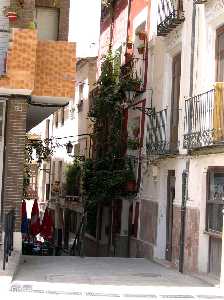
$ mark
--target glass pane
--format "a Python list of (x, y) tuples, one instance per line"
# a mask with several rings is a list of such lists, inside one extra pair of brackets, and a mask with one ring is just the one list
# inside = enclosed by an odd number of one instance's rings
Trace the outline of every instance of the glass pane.
[(207, 208), (208, 210), (208, 229), (213, 231), (222, 232), (223, 219), (222, 214), (223, 205), (215, 204), (208, 204)]
[(210, 175), (210, 177), (209, 200), (223, 201), (224, 199), (224, 172), (220, 172), (214, 173), (212, 172)]

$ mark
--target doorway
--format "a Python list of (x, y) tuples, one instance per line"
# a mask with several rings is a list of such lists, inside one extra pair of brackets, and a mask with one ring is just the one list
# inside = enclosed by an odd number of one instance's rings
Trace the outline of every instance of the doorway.
[(171, 261), (172, 259), (172, 245), (173, 225), (173, 202), (175, 198), (175, 170), (168, 170), (167, 185), (167, 202), (166, 221), (166, 254), (165, 256), (166, 260)]

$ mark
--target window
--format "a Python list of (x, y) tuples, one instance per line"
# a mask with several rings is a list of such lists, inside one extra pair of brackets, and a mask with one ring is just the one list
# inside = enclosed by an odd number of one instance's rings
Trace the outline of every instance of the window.
[(222, 211), (224, 207), (224, 168), (219, 168), (215, 167), (217, 168), (210, 168), (208, 172), (207, 179), (207, 222), (206, 226), (208, 231), (218, 232), (222, 232), (223, 220)]
[(61, 118), (61, 125), (63, 126), (64, 125), (65, 115), (65, 108), (63, 108), (65, 107), (61, 108), (60, 112)]
[(45, 136), (46, 139), (49, 139), (50, 131), (50, 121), (48, 118), (46, 121)]
[(224, 80), (224, 26), (223, 26), (217, 30), (216, 48), (216, 51), (217, 75), (216, 81), (219, 82), (223, 82)]
[(58, 111), (56, 111), (53, 116), (54, 116), (54, 123), (55, 127), (58, 127)]
[(59, 24), (59, 10), (56, 8), (41, 7), (37, 7), (36, 10), (36, 19), (38, 34), (38, 38), (41, 40), (57, 40), (58, 38)]

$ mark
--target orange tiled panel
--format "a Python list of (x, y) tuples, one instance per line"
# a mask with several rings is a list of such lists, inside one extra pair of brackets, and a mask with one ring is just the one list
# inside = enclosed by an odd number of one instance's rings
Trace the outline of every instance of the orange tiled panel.
[(76, 59), (75, 44), (66, 42), (58, 41), (57, 42), (51, 41), (38, 41), (37, 49), (36, 72), (35, 81), (35, 85), (34, 90), (32, 94), (36, 96), (66, 97), (70, 98), (74, 97), (75, 83), (75, 69)]
[(37, 33), (35, 30), (25, 29), (13, 29), (11, 39), (10, 45), (7, 56), (7, 70), (6, 77), (0, 78), (0, 87), (4, 87), (12, 89), (24, 89), (33, 90), (34, 86), (35, 74), (36, 48), (37, 48)]

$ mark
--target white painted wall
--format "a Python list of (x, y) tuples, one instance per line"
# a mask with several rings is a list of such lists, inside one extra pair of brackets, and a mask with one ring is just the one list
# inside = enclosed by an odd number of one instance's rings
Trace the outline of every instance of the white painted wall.
[[(139, 198), (151, 201), (158, 202), (159, 206), (157, 237), (157, 242), (154, 248), (155, 252), (155, 257), (161, 258), (165, 258), (166, 234), (166, 212), (167, 190), (167, 176), (168, 170), (175, 170), (176, 178), (176, 194), (174, 205), (181, 206), (182, 192), (182, 173), (186, 166), (187, 157), (185, 157), (186, 151), (182, 148), (183, 140), (184, 108), (185, 99), (189, 98), (191, 50), (191, 29), (193, 1), (184, 0), (185, 22), (172, 31), (167, 37), (156, 37), (156, 27), (157, 1), (153, 1), (150, 13), (151, 21), (149, 32), (149, 70), (147, 87), (153, 89), (153, 104), (157, 111), (168, 107), (168, 126), (169, 128), (170, 117), (172, 66), (172, 59), (177, 52), (181, 51), (182, 55), (182, 65), (180, 95), (179, 128), (180, 155), (174, 158), (158, 160), (154, 162), (157, 166), (159, 171), (158, 176), (156, 180), (152, 178), (152, 163), (147, 164), (146, 160), (143, 166), (143, 173)], [(224, 3), (220, 0), (212, 0), (203, 5), (196, 5), (196, 21), (195, 44), (193, 75), (193, 95), (208, 91), (214, 87), (215, 79), (215, 47), (216, 29), (224, 24)], [(189, 198), (186, 206), (200, 209), (199, 248), (198, 263), (199, 271), (203, 272), (207, 272), (208, 260), (208, 236), (204, 232), (205, 228), (206, 206), (206, 174), (208, 166), (224, 166), (224, 154), (210, 154), (208, 155), (200, 155), (196, 157), (191, 157), (190, 163), (189, 180)], [(147, 119), (146, 117), (145, 132), (145, 137), (147, 133)], [(149, 96), (147, 102), (149, 105)], [(169, 139), (169, 131), (167, 135)]]

